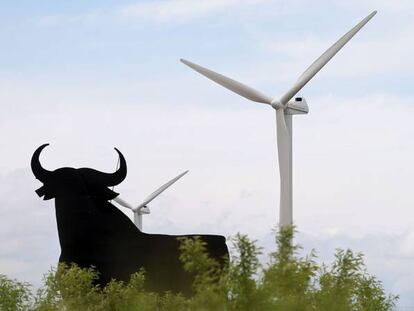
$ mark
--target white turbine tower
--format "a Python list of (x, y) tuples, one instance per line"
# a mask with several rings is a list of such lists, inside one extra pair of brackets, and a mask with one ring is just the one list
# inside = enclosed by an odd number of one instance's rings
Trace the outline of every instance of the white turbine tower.
[(224, 87), (252, 101), (269, 105), (276, 110), (277, 140), (280, 180), (280, 207), (279, 224), (281, 227), (293, 224), (292, 205), (292, 115), (299, 114), (307, 114), (309, 110), (306, 101), (300, 97), (291, 100), (337, 52), (378, 12), (374, 11), (355, 26), (328, 49), (306, 69), (291, 88), (279, 99), (270, 97), (248, 86), (208, 69), (183, 59), (180, 61), (196, 71)]
[(150, 214), (150, 210), (147, 206), (150, 202), (158, 196), (173, 184), (186, 174), (189, 172), (187, 170), (169, 181), (156, 190), (144, 199), (144, 201), (135, 207), (119, 197), (119, 196), (114, 199), (117, 203), (124, 207), (128, 208), (132, 210), (134, 214), (134, 224), (142, 231), (143, 228), (142, 223), (142, 215), (146, 214)]

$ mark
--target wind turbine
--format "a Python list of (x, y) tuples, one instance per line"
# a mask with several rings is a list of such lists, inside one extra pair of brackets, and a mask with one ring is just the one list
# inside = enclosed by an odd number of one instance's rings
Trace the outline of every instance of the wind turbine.
[(270, 97), (246, 85), (208, 69), (181, 58), (181, 62), (220, 85), (252, 101), (269, 105), (276, 110), (277, 140), (280, 180), (280, 207), (279, 224), (281, 227), (293, 224), (292, 205), (292, 115), (301, 114), (307, 114), (309, 110), (305, 99), (301, 97), (296, 97), (293, 101), (292, 99), (337, 52), (378, 12), (374, 11), (365, 18), (344, 35), (309, 66), (299, 77), (294, 85), (284, 94), (279, 99)]
[(147, 206), (150, 202), (158, 196), (173, 184), (186, 174), (188, 173), (188, 169), (186, 171), (180, 174), (169, 181), (156, 190), (144, 199), (144, 201), (135, 207), (119, 197), (119, 196), (114, 199), (117, 203), (124, 207), (128, 208), (132, 210), (134, 214), (134, 223), (138, 228), (141, 232), (143, 227), (142, 224), (142, 215), (146, 214), (150, 214), (150, 210)]

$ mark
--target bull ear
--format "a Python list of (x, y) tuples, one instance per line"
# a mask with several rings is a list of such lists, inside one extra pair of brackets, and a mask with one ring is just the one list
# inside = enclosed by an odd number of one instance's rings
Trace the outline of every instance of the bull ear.
[(41, 152), (45, 147), (49, 145), (50, 144), (44, 144), (37, 148), (32, 157), (31, 162), (31, 168), (33, 173), (36, 178), (37, 179), (43, 183), (45, 183), (51, 174), (51, 171), (49, 171), (45, 169), (41, 166), (39, 158)]
[(49, 200), (54, 198), (56, 196), (54, 196), (52, 191), (49, 186), (43, 185), (45, 186), (43, 186), (36, 190), (35, 191), (39, 197), (43, 197), (43, 200)]

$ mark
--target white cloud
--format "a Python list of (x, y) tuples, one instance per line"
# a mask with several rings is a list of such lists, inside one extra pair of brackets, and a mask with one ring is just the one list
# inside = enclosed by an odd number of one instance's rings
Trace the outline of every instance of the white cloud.
[(34, 25), (38, 26), (39, 27), (46, 27), (53, 26), (57, 24), (62, 21), (62, 17), (55, 15), (50, 15), (48, 16), (43, 16), (39, 18), (34, 20)]
[(43, 28), (47, 28), (59, 26), (63, 25), (84, 24), (96, 24), (99, 22), (107, 21), (111, 19), (113, 15), (112, 16), (111, 12), (100, 8), (95, 8), (76, 14), (71, 14), (59, 13), (32, 18), (28, 22), (36, 27)]
[(408, 232), (404, 237), (400, 239), (400, 244), (397, 250), (400, 254), (406, 257), (407, 259), (414, 260), (414, 232)]
[[(414, 69), (414, 63), (410, 59), (414, 52), (414, 43), (410, 38), (414, 28), (414, 24), (404, 26), (382, 35), (380, 29), (384, 21), (381, 16), (377, 15), (345, 47), (333, 59), (322, 72), (323, 76), (330, 78), (359, 78), (368, 76), (376, 77), (380, 74), (384, 75), (395, 74), (406, 74)], [(278, 68), (282, 72), (298, 75), (348, 30), (353, 26), (349, 24), (349, 29), (336, 30), (334, 35), (330, 30), (329, 37), (325, 34), (309, 34), (309, 29), (302, 34), (298, 33), (296, 38), (290, 38), (280, 39), (276, 38), (258, 39), (258, 45), (267, 55), (267, 62), (262, 64), (261, 67)]]
[[(185, 169), (190, 169), (190, 173), (177, 186), (182, 192), (176, 199), (177, 208), (167, 208), (164, 212), (148, 219), (150, 225), (167, 220), (176, 222), (177, 226), (195, 230), (205, 219), (218, 224), (224, 216), (226, 235), (238, 230), (258, 236), (274, 225), (277, 218), (278, 184), (274, 115), (268, 107), (251, 104), (213, 85), (204, 82), (205, 89), (185, 89), (171, 85), (175, 92), (158, 92), (148, 86), (137, 101), (130, 103), (123, 93), (130, 87), (101, 89), (96, 93), (87, 87), (76, 89), (56, 89), (47, 96), (40, 87), (16, 87), (15, 92), (1, 92), (1, 101), (9, 104), (4, 108), (0, 127), (1, 133), (15, 133), (0, 137), (3, 157), (0, 167), (7, 172), (16, 168), (26, 168), (32, 152), (37, 145), (47, 141), (53, 143), (45, 153), (48, 168), (70, 165), (77, 166), (94, 166), (98, 169), (111, 170), (116, 157), (111, 147), (118, 146), (125, 152), (130, 168), (129, 177), (122, 188), (128, 200), (138, 201), (163, 182)], [(311, 111), (309, 115), (295, 118), (294, 129), (295, 218), (302, 229), (334, 227), (343, 230), (347, 228), (390, 229), (410, 226), (411, 205), (410, 188), (410, 175), (414, 169), (409, 159), (414, 156), (414, 147), (409, 142), (414, 129), (411, 120), (414, 113), (411, 97), (400, 97), (389, 94), (357, 97), (328, 96), (308, 98)], [(263, 222), (260, 227), (244, 220), (256, 217)], [(211, 202), (208, 208), (197, 208), (207, 201)], [(188, 81), (174, 80), (179, 85), (187, 85)], [(126, 103), (119, 107), (119, 97)]]
[(406, 12), (414, 9), (414, 5), (412, 1), (408, 0), (400, 0), (396, 1), (382, 0), (335, 0), (334, 2), (339, 6), (345, 8), (361, 9), (363, 8), (372, 10), (376, 9), (380, 11), (393, 13)]
[(51, 265), (55, 265), (59, 255), (59, 247), (53, 205), (48, 202), (45, 203), (37, 199), (33, 190), (36, 189), (36, 185), (29, 170), (25, 169), (15, 170), (8, 173), (0, 175), (0, 185), (1, 183), (0, 196), (2, 199), (0, 206), (0, 217), (1, 221), (0, 232), (0, 273), (6, 274), (10, 277), (29, 282), (37, 286), (39, 285), (43, 274), (47, 272)]
[(159, 22), (179, 21), (193, 19), (208, 14), (232, 8), (239, 8), (245, 6), (252, 6), (267, 2), (270, 0), (201, 0), (197, 1), (189, 0), (174, 0), (166, 1), (158, 0), (156, 1), (148, 1), (131, 4), (120, 9), (120, 14), (122, 17), (133, 18), (140, 18), (158, 21)]

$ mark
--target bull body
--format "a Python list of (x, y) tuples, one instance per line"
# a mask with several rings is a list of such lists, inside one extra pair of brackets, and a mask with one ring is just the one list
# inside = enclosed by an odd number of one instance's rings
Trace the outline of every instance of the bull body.
[(223, 236), (213, 235), (188, 235), (176, 236), (156, 234), (147, 234), (140, 231), (125, 214), (108, 201), (118, 195), (107, 187), (119, 183), (126, 177), (126, 163), (121, 153), (117, 150), (120, 156), (120, 169), (111, 175), (85, 168), (78, 169), (70, 168), (61, 168), (51, 172), (43, 169), (38, 160), (41, 150), (47, 145), (43, 145), (36, 150), (32, 158), (32, 169), (35, 175), (44, 185), (35, 192), (47, 199), (55, 198), (55, 206), (61, 253), (59, 262), (69, 264), (74, 263), (84, 268), (93, 266), (99, 273), (98, 283), (103, 286), (113, 279), (129, 282), (130, 275), (144, 268), (146, 277), (145, 285), (146, 289), (157, 292), (170, 291), (190, 294), (193, 276), (184, 270), (179, 258), (180, 254), (180, 237), (198, 237), (205, 242), (209, 255), (223, 265), (228, 257), (228, 250)]

